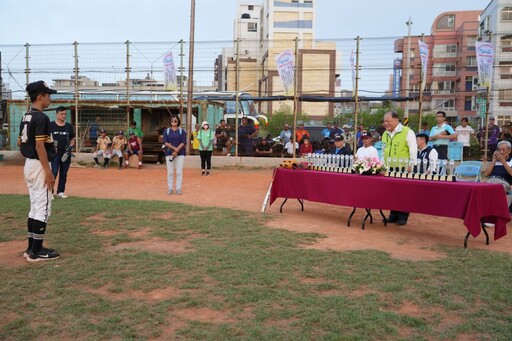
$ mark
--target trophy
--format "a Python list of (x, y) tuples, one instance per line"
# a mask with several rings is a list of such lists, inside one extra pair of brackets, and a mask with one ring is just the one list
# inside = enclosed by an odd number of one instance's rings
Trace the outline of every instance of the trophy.
[(339, 171), (340, 173), (342, 169), (341, 166), (341, 156), (339, 155), (335, 155), (335, 171), (339, 173)]
[(407, 178), (408, 176), (408, 170), (409, 162), (409, 158), (404, 158), (403, 161), (403, 170), (401, 176), (401, 178)]
[(421, 159), (416, 159), (414, 160), (413, 171), (413, 179), (420, 179), (420, 169)]
[(391, 170), (390, 172), (391, 164), (391, 159), (392, 161), (391, 157), (387, 157), (389, 158), (383, 158), (387, 171), (385, 175), (387, 176), (391, 176)]
[(355, 156), (351, 155), (349, 157), (349, 167), (348, 172), (351, 173), (353, 172), (353, 169), (354, 157)]
[(443, 181), (448, 181), (447, 170), (447, 160), (441, 160), (442, 167), (440, 180)]
[(423, 164), (420, 171), (420, 179), (423, 180), (427, 180), (428, 178), (428, 174), (427, 174), (429, 162), (429, 160), (423, 158), (422, 163)]
[(432, 180), (438, 181), (439, 179), (439, 161), (441, 160), (435, 160), (431, 159), (430, 161), (431, 169), (433, 169), (431, 177), (431, 181)]
[(392, 167), (393, 171), (390, 171), (390, 176), (392, 177), (396, 177), (397, 175), (397, 158), (395, 157), (391, 158), (388, 159), (392, 159), (391, 160), (390, 164), (393, 166), (389, 169), (391, 169)]
[(307, 154), (307, 159), (308, 169), (311, 169), (312, 167), (311, 168), (312, 164), (312, 154), (310, 153)]
[(349, 156), (347, 155), (342, 156), (343, 160), (344, 158), (343, 167), (343, 173), (348, 173), (349, 161)]
[(456, 180), (454, 172), (455, 168), (455, 162), (452, 158), (449, 162), (449, 173), (450, 179), (447, 181), (451, 181), (455, 182)]

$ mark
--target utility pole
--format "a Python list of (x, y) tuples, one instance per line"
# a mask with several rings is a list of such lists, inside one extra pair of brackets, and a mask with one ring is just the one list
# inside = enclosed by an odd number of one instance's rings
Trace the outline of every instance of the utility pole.
[[(407, 97), (409, 96), (410, 80), (410, 63), (411, 55), (410, 57), (411, 45), (411, 27), (413, 23), (410, 16), (406, 24), (408, 27), (407, 49), (406, 58), (406, 73), (405, 92), (405, 96)], [(404, 118), (404, 124), (407, 120), (408, 122), (409, 112), (409, 101), (406, 101), (405, 105)]]
[(192, 107), (193, 91), (193, 79), (194, 57), (194, 42), (195, 20), (195, 0), (191, 0), (190, 36), (189, 57), (188, 83), (187, 86), (187, 121), (186, 125), (187, 139), (187, 143), (189, 143), (190, 139), (192, 123), (192, 117), (193, 111)]
[(239, 50), (240, 44), (239, 39), (237, 36), (236, 43), (236, 53), (235, 76), (235, 130), (235, 157), (238, 157), (239, 145), (239, 135), (238, 130), (239, 122), (238, 124), (239, 114), (239, 66), (240, 68), (239, 61)]
[(75, 63), (74, 72), (74, 87), (75, 109), (75, 133), (76, 139), (75, 139), (77, 142), (75, 146), (77, 152), (78, 152), (82, 149), (81, 143), (82, 139), (81, 141), (79, 134), (79, 126), (78, 103), (78, 77), (79, 73), (78, 62), (78, 44), (76, 40), (73, 44), (74, 46), (74, 65)]
[(357, 36), (356, 41), (356, 53), (355, 76), (355, 87), (354, 92), (355, 110), (354, 125), (354, 129), (355, 135), (353, 141), (353, 152), (354, 156), (355, 156), (357, 149), (357, 139), (355, 138), (357, 134), (358, 120), (359, 103), (358, 96), (359, 74), (359, 57), (360, 51), (359, 53), (360, 45), (360, 38), (361, 37)]
[(127, 106), (126, 110), (127, 130), (130, 126), (130, 70), (131, 72), (130, 63), (130, 56), (129, 49), (130, 43), (128, 39), (126, 42), (126, 88)]
[[(26, 76), (26, 82), (25, 86), (27, 86), (29, 83), (30, 82), (29, 77), (30, 72), (29, 63), (29, 58), (30, 60), (29, 53), (29, 46), (31, 46), (27, 43), (25, 44), (26, 52), (26, 66), (25, 70)], [(25, 92), (26, 106), (28, 111), (30, 108), (30, 103), (28, 93)]]
[(298, 102), (297, 90), (298, 84), (298, 37), (295, 37), (294, 54), (294, 85), (293, 100), (294, 98), (293, 107), (293, 134), (292, 139), (293, 151), (292, 156), (294, 160), (296, 156), (296, 147), (295, 149), (296, 143), (297, 116)]
[(183, 50), (184, 42), (182, 38), (180, 41), (180, 90), (179, 94), (180, 110), (180, 121), (183, 122), (183, 73), (184, 69), (183, 58), (184, 54)]

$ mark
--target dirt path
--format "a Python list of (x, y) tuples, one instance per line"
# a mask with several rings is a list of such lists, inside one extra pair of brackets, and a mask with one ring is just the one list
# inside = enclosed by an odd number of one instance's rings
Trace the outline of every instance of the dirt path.
[[(412, 214), (406, 227), (397, 227), (394, 223), (384, 227), (378, 212), (374, 212), (374, 224), (366, 224), (366, 230), (360, 230), (364, 211), (360, 210), (353, 216), (351, 228), (345, 224), (352, 208), (305, 202), (305, 211), (301, 212), (297, 201), (290, 200), (286, 205), (282, 214), (279, 213), (280, 198), (265, 212), (274, 218), (268, 225), (274, 228), (281, 228), (301, 232), (315, 232), (327, 236), (318, 243), (307, 247), (323, 250), (348, 250), (371, 249), (384, 251), (397, 258), (411, 260), (437, 259), (446, 256), (435, 247), (438, 245), (463, 246), (463, 239), (467, 231), (462, 220)], [(215, 206), (255, 212), (259, 212), (271, 179), (272, 170), (254, 170), (214, 169), (210, 177), (202, 176), (197, 169), (184, 169), (183, 196), (168, 195), (167, 190), (165, 165), (148, 165), (142, 170), (130, 169), (118, 170), (114, 167), (105, 170), (92, 168), (72, 168), (69, 173), (66, 193), (72, 197), (154, 200), (172, 201), (201, 206)], [(28, 194), (23, 177), (23, 165), (2, 164), (0, 168), (0, 194)], [(476, 239), (470, 237), (469, 248), (479, 248), (512, 254), (512, 238), (508, 235), (485, 246), (483, 234)], [(494, 232), (490, 229), (491, 237)]]

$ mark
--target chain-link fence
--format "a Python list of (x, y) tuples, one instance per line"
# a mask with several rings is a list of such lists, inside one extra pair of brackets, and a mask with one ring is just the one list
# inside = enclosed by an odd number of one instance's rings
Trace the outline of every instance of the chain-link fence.
[[(323, 40), (221, 41), (198, 42), (194, 43), (194, 97), (198, 98), (202, 92), (232, 93), (236, 91), (258, 98), (251, 110), (270, 116), (284, 104), (294, 106), (290, 98), (276, 97), (286, 95), (277, 71), (275, 57), (289, 48), (294, 54), (298, 102), (297, 111), (306, 115), (311, 121), (322, 122), (338, 115), (355, 112), (354, 96), (359, 96), (358, 111), (370, 111), (385, 100), (413, 115), (418, 115), (419, 101), (398, 102), (400, 98), (419, 95), (421, 63), (417, 37), (403, 37), (370, 37)], [(157, 135), (169, 114), (185, 114), (184, 110), (188, 76), (189, 42), (183, 41), (155, 42), (126, 42), (113, 43), (78, 43), (43, 45), (0, 45), (1, 59), (3, 135), (15, 134), (17, 121), (26, 108), (25, 87), (27, 83), (41, 79), (60, 92), (52, 97), (56, 105), (65, 105), (71, 110), (71, 121), (77, 125), (79, 136), (86, 142), (87, 128), (99, 115), (106, 128), (112, 132), (126, 129), (130, 120), (137, 120), (148, 135)], [(474, 45), (478, 35), (476, 31), (454, 37), (423, 38), (431, 46), (421, 112), (428, 113), (442, 108), (453, 122), (466, 116), (478, 125), (483, 102), (479, 100), (477, 67)], [(495, 81), (490, 90), (490, 104), (500, 126), (509, 122), (506, 105), (512, 105), (512, 58), (509, 59), (512, 37), (492, 37), (497, 43), (494, 70)], [(165, 59), (172, 53), (176, 76), (171, 87), (166, 83)], [(195, 120), (209, 117), (209, 107), (195, 102)]]

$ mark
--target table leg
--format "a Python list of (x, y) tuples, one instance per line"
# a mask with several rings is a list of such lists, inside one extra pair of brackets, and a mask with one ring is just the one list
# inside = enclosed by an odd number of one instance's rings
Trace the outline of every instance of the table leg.
[(384, 226), (387, 226), (387, 219), (383, 213), (382, 210), (379, 210), (380, 213), (383, 219)]
[[(489, 236), (487, 231), (486, 230), (484, 223), (482, 223), (482, 228), (486, 237), (486, 245), (489, 245)], [(467, 243), (470, 235), (471, 235), (469, 231), (466, 235), (466, 237), (464, 239), (464, 248), (467, 248)]]
[[(301, 211), (304, 211), (304, 203), (303, 199), (297, 199), (299, 202), (301, 206)], [(282, 213), (283, 206), (284, 206), (288, 199), (289, 198), (285, 198), (283, 202), (280, 207), (280, 213)]]
[(365, 228), (365, 225), (366, 221), (368, 218), (369, 216), (370, 220), (370, 223), (373, 224), (373, 218), (372, 220), (371, 210), (366, 208), (366, 210), (365, 208), (366, 213), (365, 217), (363, 219), (362, 226), (362, 230), (366, 229)]
[(280, 213), (282, 213), (282, 209), (286, 202), (287, 202), (288, 198), (285, 198), (283, 202), (280, 207)]
[(354, 207), (350, 215), (349, 216), (347, 223), (347, 227), (348, 225), (350, 228), (350, 223), (351, 219), (354, 214), (356, 210), (356, 207)]

